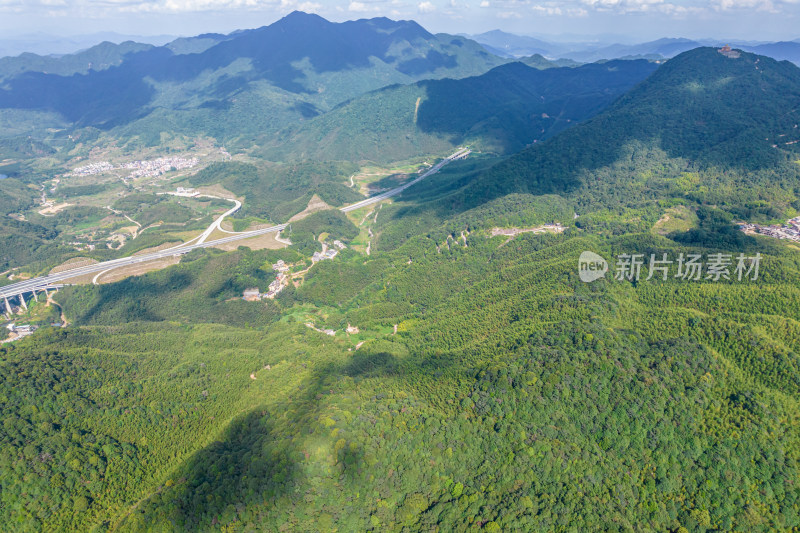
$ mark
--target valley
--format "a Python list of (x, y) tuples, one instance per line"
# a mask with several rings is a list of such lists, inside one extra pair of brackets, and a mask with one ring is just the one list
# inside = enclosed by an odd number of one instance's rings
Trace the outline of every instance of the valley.
[[(239, 210), (243, 204), (237, 200), (225, 198), (236, 205), (222, 214), (212, 222), (210, 226), (199, 235), (181, 244), (145, 254), (136, 254), (132, 256), (71, 268), (61, 269), (44, 277), (30, 278), (20, 282), (0, 286), (0, 297), (5, 300), (6, 308), (10, 310), (9, 298), (17, 298), (21, 309), (24, 305), (27, 292), (35, 298), (37, 292), (47, 289), (60, 288), (72, 281), (84, 278), (88, 274), (98, 273), (91, 282), (96, 285), (99, 276), (107, 274), (113, 270), (120, 269), (133, 265), (147, 264), (147, 270), (152, 270), (151, 265), (157, 261), (162, 261), (157, 266), (171, 266), (172, 262), (163, 263), (164, 259), (177, 258), (194, 250), (204, 248), (217, 246), (270, 233), (276, 233), (287, 228), (290, 224), (283, 224), (242, 232), (233, 232), (221, 230), (221, 224), (225, 218)], [(467, 157), (471, 151), (465, 148), (457, 151), (445, 158), (417, 177), (398, 187), (352, 204), (340, 208), (341, 212), (345, 213), (373, 205), (398, 195), (411, 186), (436, 173), (448, 163)], [(215, 196), (201, 195), (180, 189), (175, 195), (182, 196), (220, 198)], [(208, 240), (215, 231), (228, 233), (231, 235)]]

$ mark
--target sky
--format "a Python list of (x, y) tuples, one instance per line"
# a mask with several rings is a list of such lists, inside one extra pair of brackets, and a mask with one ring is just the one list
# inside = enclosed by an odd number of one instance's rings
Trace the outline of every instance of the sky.
[(333, 21), (340, 21), (381, 16), (397, 19), (414, 19), (432, 32), (475, 33), (496, 29), (524, 35), (559, 36), (564, 40), (602, 36), (602, 40), (629, 42), (651, 40), (662, 37), (675, 37), (756, 40), (792, 40), (800, 38), (800, 0), (573, 0), (561, 1), (539, 0), (165, 0), (0, 0), (0, 31), (3, 39), (39, 32), (58, 35), (90, 34), (108, 31), (131, 35), (194, 35), (207, 32), (227, 33), (234, 30), (267, 25), (294, 10), (313, 12)]

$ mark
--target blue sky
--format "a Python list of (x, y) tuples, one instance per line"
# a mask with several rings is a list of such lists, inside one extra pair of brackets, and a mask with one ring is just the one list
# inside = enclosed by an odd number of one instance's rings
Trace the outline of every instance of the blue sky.
[(178, 0), (0, 0), (0, 31), (6, 36), (40, 31), (63, 35), (109, 31), (131, 34), (150, 35), (160, 34), (189, 35), (212, 31), (223, 32), (266, 25), (294, 10), (313, 12), (335, 21), (382, 16), (398, 19), (414, 19), (432, 31), (475, 33), (497, 28), (520, 34), (545, 34), (612, 35), (639, 41), (671, 36), (763, 40), (800, 39), (800, 0), (581, 0), (556, 1), (544, 0)]

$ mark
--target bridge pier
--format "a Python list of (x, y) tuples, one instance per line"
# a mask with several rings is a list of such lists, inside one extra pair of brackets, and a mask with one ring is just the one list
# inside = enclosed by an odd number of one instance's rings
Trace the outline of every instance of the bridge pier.
[(25, 301), (24, 294), (20, 294), (19, 297), (20, 302), (22, 307), (27, 311), (28, 311), (28, 307)]
[(11, 306), (7, 297), (4, 297), (5, 305), (7, 312), (9, 316), (13, 314)]
[(34, 299), (38, 304), (38, 299), (37, 294), (35, 288), (32, 292)]

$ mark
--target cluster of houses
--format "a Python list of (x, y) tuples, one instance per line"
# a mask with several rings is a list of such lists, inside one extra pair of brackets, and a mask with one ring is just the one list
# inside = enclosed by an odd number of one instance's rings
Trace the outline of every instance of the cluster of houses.
[(311, 322), (306, 322), (305, 325), (309, 328), (321, 333), (323, 333), (330, 336), (335, 336), (336, 332), (335, 330), (331, 329), (322, 329), (318, 328)]
[[(271, 282), (266, 293), (261, 293), (259, 289), (255, 287), (246, 289), (243, 293), (243, 299), (246, 301), (259, 301), (265, 298), (272, 299), (284, 289), (289, 283), (289, 278), (288, 274), (290, 267), (282, 259), (272, 265), (272, 269), (277, 273), (275, 280)], [(312, 259), (312, 263), (334, 258), (342, 250), (346, 248), (345, 244), (338, 240), (335, 240), (332, 246), (323, 245), (323, 252), (314, 252)]]
[(148, 161), (139, 160), (124, 164), (123, 168), (128, 169), (132, 169), (131, 177), (135, 178), (140, 177), (155, 177), (170, 171), (186, 169), (196, 166), (199, 162), (198, 158), (167, 157)]
[(774, 225), (764, 226), (756, 224), (744, 224), (740, 225), (740, 229), (746, 233), (751, 234), (761, 234), (780, 239), (796, 241), (800, 241), (800, 217), (791, 218), (785, 225)]
[[(179, 170), (191, 168), (200, 163), (198, 158), (167, 157), (148, 161), (142, 160), (138, 160), (123, 164), (120, 168), (129, 169), (133, 170), (130, 177), (153, 177), (158, 176), (172, 170)], [(116, 167), (108, 161), (101, 161), (74, 168), (70, 174), (76, 176), (85, 176), (99, 174), (114, 170)]]
[(322, 252), (315, 252), (312, 256), (312, 264), (323, 260), (329, 260), (334, 258), (338, 254), (340, 250), (344, 250), (347, 246), (339, 240), (335, 240), (333, 243), (333, 247), (327, 248), (329, 247), (325, 246)]
[(6, 325), (6, 328), (12, 333), (12, 337), (3, 342), (8, 342), (22, 338), (30, 335), (38, 329), (38, 326), (32, 325), (20, 325), (18, 326), (13, 323)]
[(313, 253), (312, 260), (312, 264), (323, 260), (333, 259), (338, 253), (337, 249), (331, 248), (322, 253), (318, 251)]
[(80, 242), (75, 241), (67, 243), (72, 246), (76, 249), (80, 251), (93, 251), (97, 248), (95, 244)]
[(72, 170), (71, 174), (75, 176), (85, 176), (98, 174), (110, 171), (114, 169), (114, 166), (110, 163), (106, 161), (102, 161), (100, 162), (92, 163), (76, 168)]
[(288, 285), (289, 278), (288, 277), (289, 266), (283, 260), (279, 260), (278, 262), (272, 265), (272, 269), (277, 272), (275, 280), (271, 282), (266, 293), (261, 293), (258, 288), (248, 288), (243, 293), (243, 299), (246, 301), (259, 301), (265, 298), (272, 299)]

